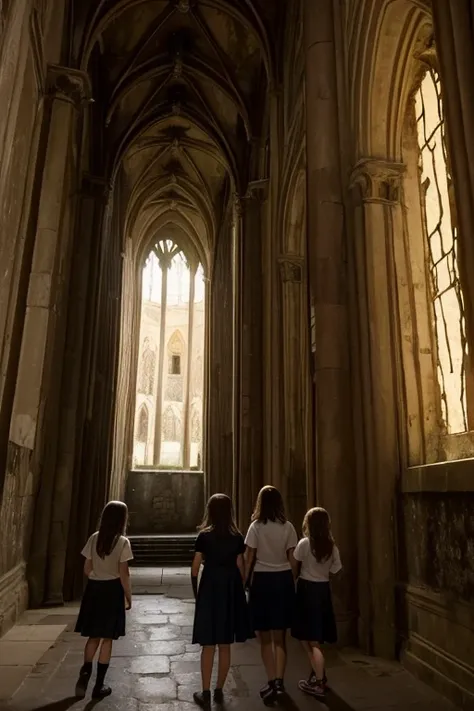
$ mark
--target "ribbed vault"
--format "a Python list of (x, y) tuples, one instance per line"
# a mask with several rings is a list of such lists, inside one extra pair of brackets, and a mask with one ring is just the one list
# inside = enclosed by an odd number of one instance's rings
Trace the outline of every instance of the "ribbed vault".
[(206, 270), (211, 267), (224, 194), (245, 191), (248, 180), (252, 139), (261, 134), (268, 85), (272, 82), (274, 63), (269, 36), (281, 3), (249, 0), (102, 0), (98, 3), (81, 0), (75, 7), (76, 33), (74, 51), (78, 65), (93, 78), (94, 96), (104, 129), (103, 145), (97, 147), (108, 177), (113, 181), (120, 177), (120, 210), (123, 217), (123, 237), (132, 239), (135, 256), (141, 255), (160, 232), (174, 225), (192, 242)]

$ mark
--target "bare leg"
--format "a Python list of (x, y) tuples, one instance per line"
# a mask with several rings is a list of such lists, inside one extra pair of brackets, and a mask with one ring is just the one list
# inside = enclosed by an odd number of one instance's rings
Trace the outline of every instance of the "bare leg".
[(273, 647), (272, 632), (259, 632), (258, 634), (260, 642), (262, 659), (267, 675), (268, 681), (274, 681), (276, 677), (276, 672), (275, 659)]
[(317, 642), (309, 642), (310, 654), (310, 659), (311, 665), (316, 675), (317, 682), (321, 682), (323, 680), (325, 671), (325, 663), (324, 656)]
[(285, 673), (287, 660), (286, 639), (286, 631), (282, 630), (277, 630), (272, 632), (274, 648), (274, 655), (276, 666), (276, 673), (275, 678), (283, 681)]
[(100, 638), (89, 638), (85, 645), (84, 654), (84, 664), (92, 663), (98, 648), (100, 644)]
[(113, 640), (109, 639), (103, 639), (100, 650), (98, 662), (102, 664), (109, 664), (111, 656)]
[(231, 661), (231, 645), (219, 645), (218, 673), (216, 689), (223, 689), (225, 684), (230, 667)]
[(201, 667), (202, 687), (203, 691), (209, 691), (210, 689), (212, 672), (215, 653), (215, 646), (206, 646), (202, 647), (201, 656)]

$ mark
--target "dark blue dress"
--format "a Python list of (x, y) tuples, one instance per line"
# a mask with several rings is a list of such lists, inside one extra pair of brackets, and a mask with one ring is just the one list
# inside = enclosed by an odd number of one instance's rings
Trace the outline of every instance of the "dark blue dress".
[(245, 552), (244, 539), (240, 533), (220, 536), (213, 530), (200, 532), (197, 539), (195, 550), (203, 555), (204, 567), (198, 591), (193, 632), (193, 644), (204, 646), (227, 645), (236, 642), (244, 642), (253, 636), (248, 607), (241, 575), (237, 565), (237, 557)]

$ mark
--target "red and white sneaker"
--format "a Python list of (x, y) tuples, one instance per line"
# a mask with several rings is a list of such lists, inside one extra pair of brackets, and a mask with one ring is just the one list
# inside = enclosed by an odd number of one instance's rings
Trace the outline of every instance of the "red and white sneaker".
[(310, 683), (305, 680), (303, 680), (298, 683), (298, 688), (303, 692), (314, 697), (319, 698), (325, 698), (325, 688), (321, 682), (316, 682)]

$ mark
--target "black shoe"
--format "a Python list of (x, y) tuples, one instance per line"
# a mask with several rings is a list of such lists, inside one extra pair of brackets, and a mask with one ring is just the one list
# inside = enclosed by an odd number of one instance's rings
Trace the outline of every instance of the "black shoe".
[(220, 705), (224, 703), (224, 697), (223, 690), (221, 689), (215, 689), (214, 694), (214, 701), (215, 703)]
[(91, 675), (91, 673), (87, 672), (81, 672), (77, 681), (75, 689), (75, 694), (76, 698), (81, 699), (85, 698), (86, 693), (88, 685)]
[(210, 691), (205, 691), (201, 692), (197, 692), (193, 694), (193, 698), (195, 703), (202, 708), (208, 710), (211, 708), (211, 695)]
[(274, 687), (275, 693), (279, 696), (285, 694), (286, 692), (283, 679), (276, 679), (274, 683)]
[(103, 685), (99, 687), (95, 686), (92, 693), (92, 698), (97, 699), (101, 699), (111, 695), (112, 691), (111, 687)]
[(275, 695), (275, 682), (271, 681), (270, 680), (265, 686), (260, 689), (260, 696), (262, 700), (266, 700)]

